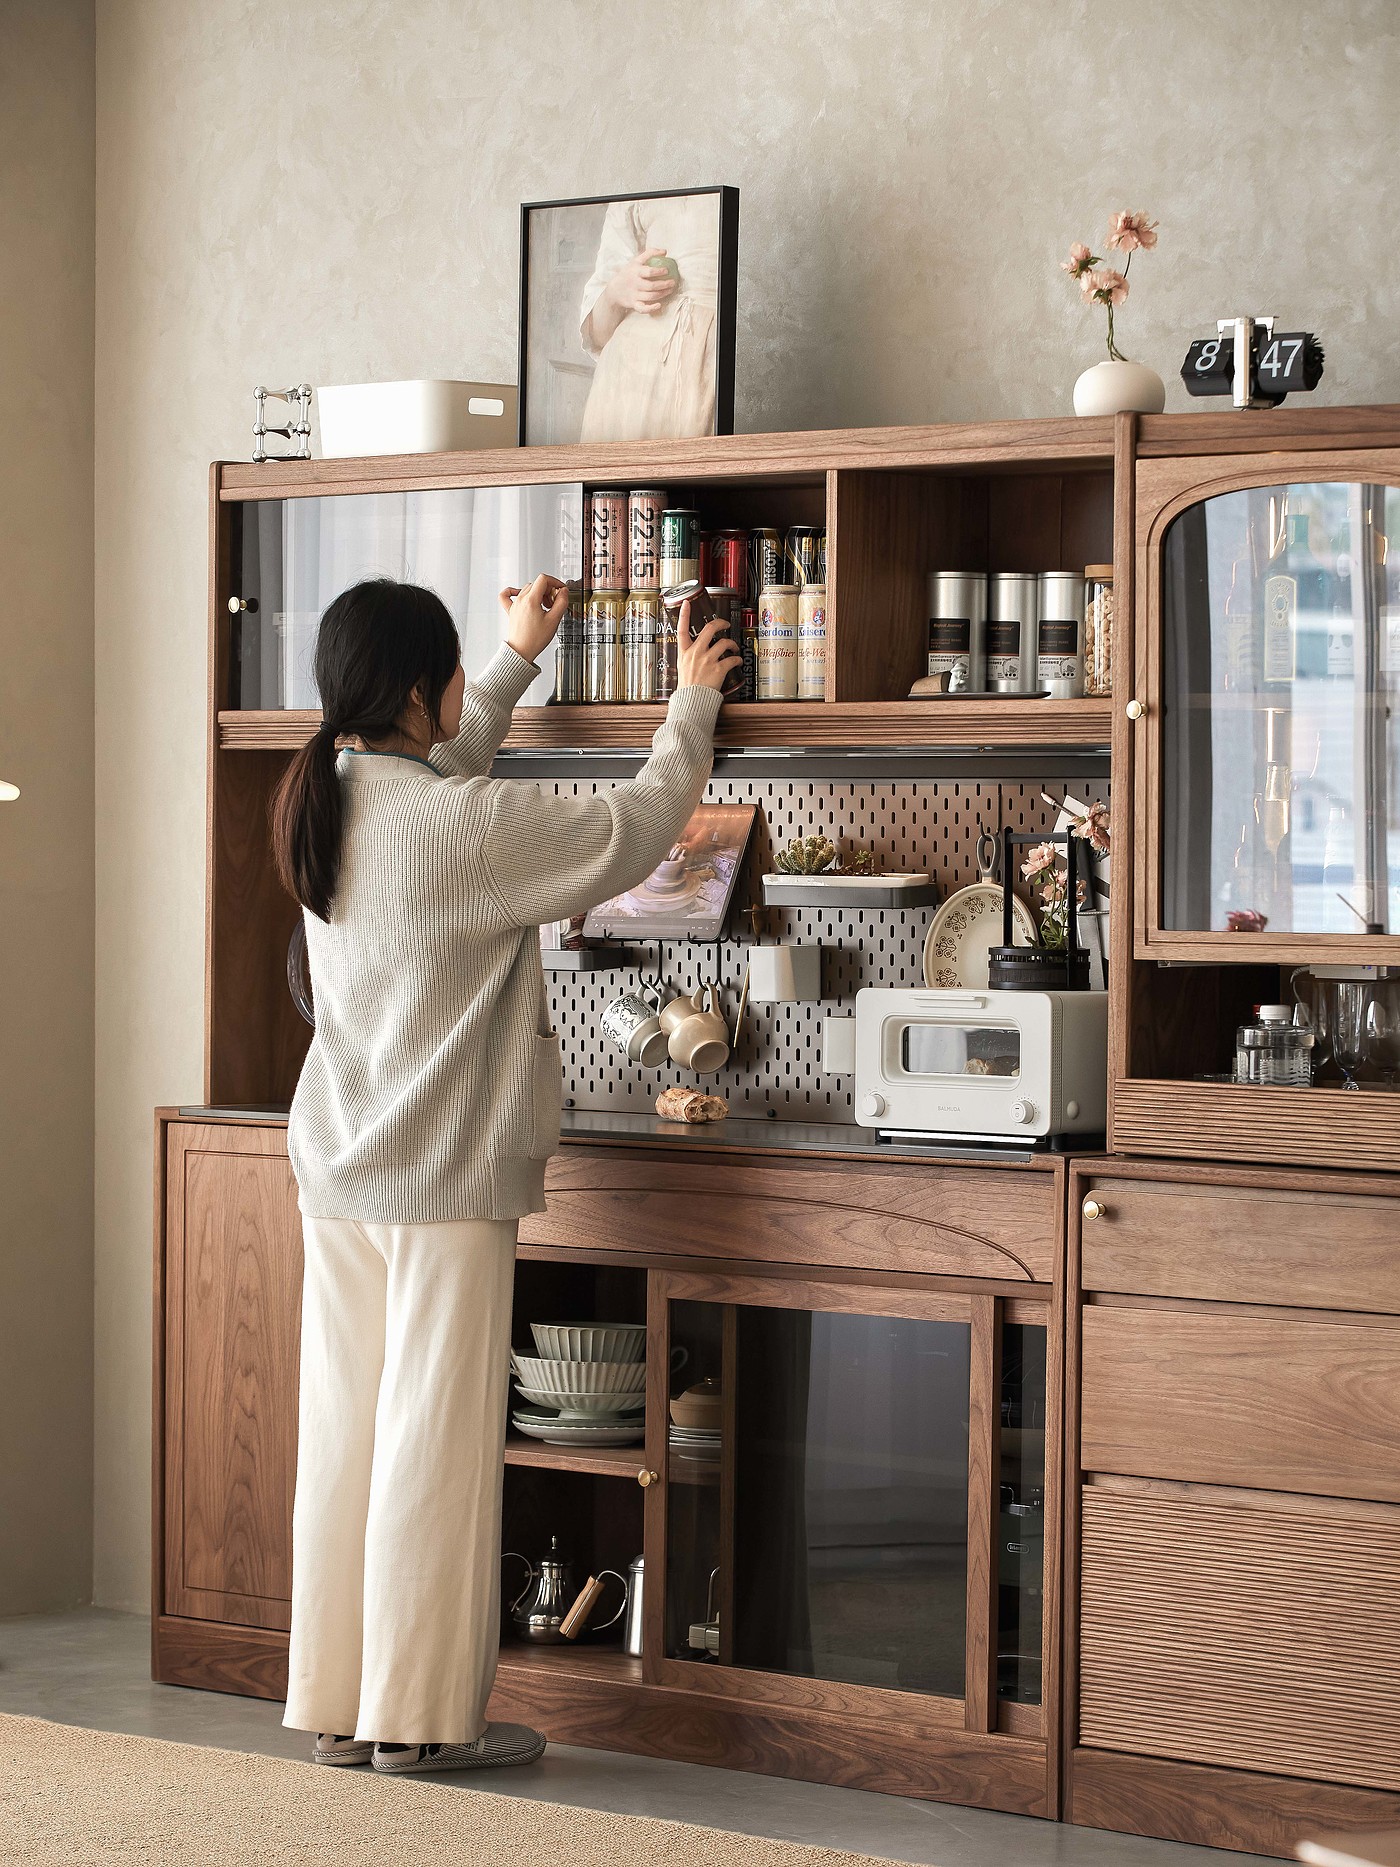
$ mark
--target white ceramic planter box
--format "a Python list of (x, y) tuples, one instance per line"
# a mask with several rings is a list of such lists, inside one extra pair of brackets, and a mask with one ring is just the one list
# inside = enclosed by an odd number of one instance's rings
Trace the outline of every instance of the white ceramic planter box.
[(322, 457), (331, 458), (430, 453), (517, 445), (517, 391), (513, 386), (446, 380), (420, 380), (325, 387), (316, 389)]

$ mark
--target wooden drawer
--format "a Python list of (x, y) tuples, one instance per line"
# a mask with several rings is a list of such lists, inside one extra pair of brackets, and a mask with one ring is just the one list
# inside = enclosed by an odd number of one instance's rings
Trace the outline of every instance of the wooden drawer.
[(1400, 1327), (1274, 1317), (1236, 1312), (1087, 1305), (1082, 1314), (1080, 1463), (1083, 1470), (1400, 1502)]
[(1086, 1183), (1086, 1197), (1104, 1208), (1102, 1216), (1082, 1219), (1081, 1272), (1084, 1290), (1400, 1315), (1400, 1199), (1343, 1193), (1230, 1185), (1201, 1185), (1105, 1176)]
[(1243, 1507), (1236, 1501), (1119, 1495), (1092, 1484), (1082, 1494), (1079, 1745), (1375, 1788), (1400, 1788), (1400, 1511), (1338, 1505)]
[(547, 1179), (548, 1211), (522, 1220), (519, 1238), (529, 1244), (922, 1272), (1022, 1283), (1053, 1281), (1058, 1260), (1058, 1204), (1061, 1181), (1056, 1173), (882, 1163), (775, 1162), (569, 1146), (550, 1162)]

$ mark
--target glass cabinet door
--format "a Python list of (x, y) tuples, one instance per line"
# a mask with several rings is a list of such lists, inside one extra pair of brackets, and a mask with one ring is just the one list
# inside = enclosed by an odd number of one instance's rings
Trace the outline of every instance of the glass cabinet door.
[[(672, 1677), (690, 1667), (730, 1666), (773, 1675), (963, 1699), (968, 1674), (971, 1333), (965, 1301), (929, 1317), (675, 1299), (669, 1305), (672, 1374), (666, 1493), (664, 1653)], [(982, 1645), (993, 1642), (997, 1695), (1039, 1704), (1044, 1517), (1045, 1329), (1006, 1326), (1002, 1332), (1000, 1393), (985, 1414), (992, 1443), (977, 1460), (972, 1496), (991, 1469), (986, 1546), (997, 1565), (992, 1627), (981, 1629)]]
[(1167, 931), (1360, 936), (1400, 932), (1400, 739), (1394, 706), (1400, 681), (1400, 489), (1387, 485), (1324, 481), (1248, 488), (1200, 500), (1173, 519), (1163, 535), (1161, 563), (1160, 926)]
[[(582, 579), (583, 489), (576, 483), (477, 487), (244, 501), (233, 508), (231, 595), (248, 606), (235, 615), (231, 646), (228, 705), (236, 709), (319, 709), (313, 662), (319, 616), (334, 597), (362, 578), (386, 576), (429, 586), (441, 597), (455, 620), (468, 673), (481, 669), (503, 639), (498, 591), (543, 571), (573, 583)], [(523, 704), (542, 704), (552, 695), (553, 672), (544, 672), (527, 693)]]

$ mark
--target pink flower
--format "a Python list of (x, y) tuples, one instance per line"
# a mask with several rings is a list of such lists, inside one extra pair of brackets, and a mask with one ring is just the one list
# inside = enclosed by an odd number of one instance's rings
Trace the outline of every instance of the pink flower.
[(1087, 813), (1073, 825), (1073, 834), (1090, 844), (1096, 854), (1103, 855), (1110, 852), (1110, 820), (1108, 807), (1099, 800), (1089, 806)]
[(1122, 273), (1110, 268), (1089, 270), (1078, 281), (1085, 297), (1115, 308), (1121, 304), (1129, 292), (1128, 281)]
[(1053, 871), (1058, 858), (1056, 847), (1048, 842), (1031, 848), (1022, 865), (1022, 876), (1030, 881), (1048, 870)]
[(1157, 223), (1150, 220), (1144, 211), (1120, 211), (1113, 216), (1110, 225), (1109, 246), (1127, 253), (1140, 249), (1151, 250), (1158, 242)]
[(1060, 262), (1061, 268), (1077, 279), (1096, 263), (1096, 256), (1092, 255), (1089, 247), (1083, 243), (1077, 242), (1071, 244), (1069, 259)]

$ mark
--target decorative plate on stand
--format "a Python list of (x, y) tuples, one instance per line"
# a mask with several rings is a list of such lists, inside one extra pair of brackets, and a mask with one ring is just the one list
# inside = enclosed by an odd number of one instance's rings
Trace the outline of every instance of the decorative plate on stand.
[[(977, 856), (981, 880), (951, 893), (934, 915), (925, 940), (923, 971), (927, 987), (984, 991), (989, 989), (989, 954), (1003, 943), (1003, 893), (1001, 884), (994, 880), (998, 840), (985, 831), (978, 841)], [(1036, 945), (1037, 928), (1031, 911), (1018, 896), (1013, 896), (1013, 945)]]

